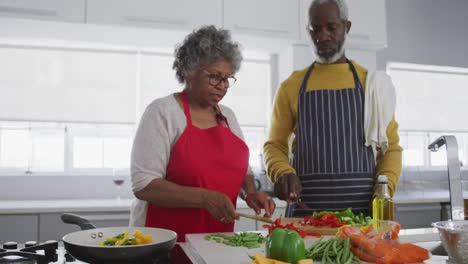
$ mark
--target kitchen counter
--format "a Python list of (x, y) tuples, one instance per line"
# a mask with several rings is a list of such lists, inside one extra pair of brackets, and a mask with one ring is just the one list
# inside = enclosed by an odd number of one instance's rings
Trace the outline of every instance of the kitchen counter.
[[(16, 214), (39, 213), (60, 213), (65, 211), (80, 212), (116, 212), (129, 211), (133, 199), (121, 199), (119, 203), (116, 199), (76, 199), (74, 200), (24, 200), (0, 201), (0, 214)], [(248, 208), (248, 207), (244, 200), (238, 199), (237, 204), (237, 208), (241, 209)], [(285, 207), (286, 203), (276, 198), (273, 198), (278, 208)]]
[[(206, 234), (191, 234), (187, 236), (187, 242), (180, 244), (193, 263), (204, 263), (209, 264), (213, 263), (238, 264), (250, 263), (249, 255), (251, 256), (258, 252), (265, 254), (263, 246), (256, 249), (248, 249), (241, 247), (230, 247), (226, 245), (212, 241), (207, 241), (203, 239)], [(437, 229), (433, 228), (422, 228), (418, 229), (408, 229), (400, 231), (400, 241), (410, 243), (414, 243), (429, 250), (431, 250), (439, 244), (439, 237)], [(445, 256), (439, 256), (433, 255), (430, 260), (423, 262), (427, 264), (445, 264), (448, 258)], [(306, 237), (305, 242), (307, 247), (311, 246), (317, 238), (311, 237)], [(265, 235), (267, 231), (260, 231)], [(227, 260), (226, 256), (230, 256)]]

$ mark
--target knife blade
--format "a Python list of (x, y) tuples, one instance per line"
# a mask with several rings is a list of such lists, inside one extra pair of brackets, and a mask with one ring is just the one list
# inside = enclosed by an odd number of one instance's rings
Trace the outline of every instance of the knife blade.
[[(295, 203), (300, 207), (305, 210), (310, 210), (310, 208), (303, 202), (302, 201), (300, 196), (296, 196), (296, 199), (292, 200), (291, 203), (293, 204)], [(288, 191), (292, 189), (293, 184), (292, 179), (293, 175), (291, 174), (289, 175), (288, 176)], [(288, 193), (288, 197), (289, 199), (289, 195)]]
[(309, 210), (311, 209), (307, 206), (308, 205), (304, 203), (300, 197), (294, 202), (298, 205), (298, 206), (305, 210)]

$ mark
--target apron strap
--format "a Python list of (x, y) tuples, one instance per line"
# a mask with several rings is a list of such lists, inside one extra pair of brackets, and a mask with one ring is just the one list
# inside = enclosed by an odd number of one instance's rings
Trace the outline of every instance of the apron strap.
[[(192, 123), (189, 105), (188, 103), (188, 99), (187, 95), (186, 90), (184, 90), (180, 93), (184, 108), (184, 112), (187, 120), (187, 125), (192, 125)], [(222, 124), (224, 121), (225, 126), (228, 128), (230, 128), (226, 117), (222, 114), (221, 110), (217, 104), (214, 108), (216, 115), (216, 119), (218, 124)]]
[(313, 68), (315, 64), (315, 62), (313, 62), (308, 69), (302, 82), (300, 89), (300, 94), (305, 92), (306, 90), (308, 80)]
[(354, 65), (347, 59), (348, 60), (346, 60), (350, 67), (351, 71), (352, 71), (355, 84), (355, 88), (358, 89), (360, 89), (362, 92), (362, 86), (360, 81), (356, 70)]
[(188, 103), (188, 100), (185, 88), (181, 93), (180, 92), (181, 98), (183, 103), (184, 111), (187, 121), (187, 126), (190, 125), (191, 127), (192, 123), (191, 117), (190, 110)]

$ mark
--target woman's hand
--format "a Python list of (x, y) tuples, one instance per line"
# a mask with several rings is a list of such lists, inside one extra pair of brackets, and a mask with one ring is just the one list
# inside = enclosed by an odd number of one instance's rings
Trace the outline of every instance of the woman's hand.
[(264, 216), (266, 217), (270, 217), (273, 215), (276, 205), (275, 203), (269, 195), (264, 192), (256, 192), (252, 193), (248, 193), (245, 198), (247, 205), (255, 211), (258, 216), (261, 212), (261, 209), (264, 209), (265, 213)]
[(234, 206), (228, 196), (223, 193), (215, 191), (208, 190), (204, 190), (203, 197), (203, 202), (204, 200), (203, 206), (211, 215), (220, 221), (227, 223), (230, 223), (239, 218), (236, 214)]

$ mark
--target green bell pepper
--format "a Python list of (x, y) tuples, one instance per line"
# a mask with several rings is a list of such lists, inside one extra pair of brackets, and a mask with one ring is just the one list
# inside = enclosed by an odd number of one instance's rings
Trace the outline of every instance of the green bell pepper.
[(305, 258), (305, 248), (304, 241), (296, 231), (287, 229), (277, 228), (272, 231), (267, 239), (266, 244), (266, 257), (290, 263), (295, 264), (300, 260)]

